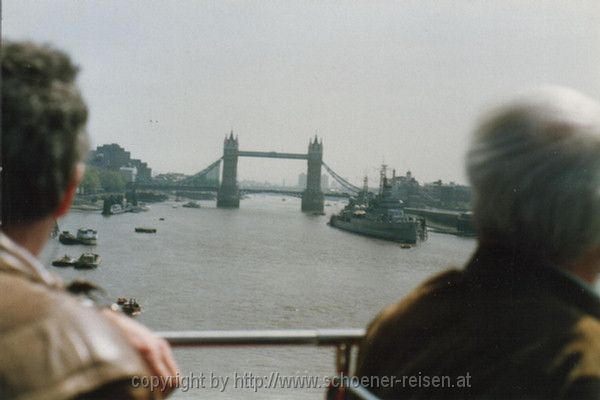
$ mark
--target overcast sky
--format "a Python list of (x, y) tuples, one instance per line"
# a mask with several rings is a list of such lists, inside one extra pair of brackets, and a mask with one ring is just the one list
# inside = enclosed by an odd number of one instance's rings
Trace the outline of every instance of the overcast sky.
[[(222, 155), (223, 136), (233, 128), (243, 150), (306, 152), (309, 138), (316, 133), (323, 138), (325, 162), (358, 185), (366, 171), (373, 179), (382, 161), (401, 172), (410, 169), (421, 182), (437, 180), (465, 182), (463, 157), (476, 116), (488, 105), (524, 88), (550, 83), (570, 86), (600, 99), (600, 1), (531, 1), (239, 1), (3, 0), (3, 37), (50, 43), (69, 52), (81, 69), (79, 81), (91, 111), (88, 129), (95, 145), (117, 142), (150, 165), (155, 172), (197, 172)], [(239, 178), (293, 182), (307, 168), (303, 161), (240, 159)]]

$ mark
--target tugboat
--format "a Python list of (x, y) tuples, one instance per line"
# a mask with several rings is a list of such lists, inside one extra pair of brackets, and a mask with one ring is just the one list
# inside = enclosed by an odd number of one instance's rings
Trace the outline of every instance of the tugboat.
[(97, 231), (93, 229), (89, 228), (79, 228), (77, 232), (77, 239), (81, 244), (90, 245), (96, 245), (97, 241)]
[(183, 204), (182, 207), (189, 208), (195, 208), (197, 209), (202, 207), (198, 204), (198, 203), (194, 201), (190, 201), (190, 202)]
[(74, 264), (74, 267), (78, 269), (90, 269), (95, 268), (99, 265), (101, 261), (101, 257), (97, 254), (93, 253), (83, 253), (79, 258)]
[(64, 256), (58, 259), (53, 261), (52, 264), (53, 266), (64, 267), (73, 266), (76, 262), (78, 260), (66, 254)]
[(80, 243), (78, 239), (68, 231), (62, 231), (59, 236), (59, 239), (60, 243), (67, 245), (79, 244)]
[(395, 197), (386, 175), (386, 167), (384, 164), (381, 171), (380, 191), (378, 195), (368, 192), (367, 178), (365, 178), (362, 192), (358, 196), (351, 198), (348, 205), (337, 215), (332, 215), (330, 219), (330, 226), (367, 236), (379, 238), (406, 244), (416, 244), (418, 240), (424, 240), (426, 236), (426, 225), (424, 219), (405, 215), (403, 210), (404, 206), (401, 200)]

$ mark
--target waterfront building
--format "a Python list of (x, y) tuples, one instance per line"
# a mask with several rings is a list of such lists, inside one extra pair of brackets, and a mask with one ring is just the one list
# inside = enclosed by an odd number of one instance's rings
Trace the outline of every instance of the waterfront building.
[(159, 174), (154, 177), (154, 181), (160, 183), (171, 184), (179, 182), (187, 178), (188, 176), (182, 173), (181, 173), (169, 172), (171, 173), (167, 173)]
[(119, 168), (119, 171), (124, 178), (127, 183), (131, 183), (136, 181), (137, 172), (137, 168), (133, 166), (124, 166)]
[(435, 203), (431, 205), (439, 208), (460, 209), (469, 209), (471, 201), (471, 191), (470, 187), (464, 185), (460, 185), (453, 182), (448, 183), (444, 183), (440, 180), (431, 183), (425, 184), (423, 187), (423, 191), (427, 197), (435, 201)]
[(147, 181), (151, 179), (151, 168), (149, 168), (146, 162), (142, 162), (141, 160), (137, 159), (133, 159), (129, 162), (136, 167), (137, 171), (137, 179), (140, 181)]
[(131, 160), (131, 154), (116, 143), (99, 146), (91, 152), (89, 160), (90, 164), (103, 168), (110, 169), (117, 169), (128, 164)]
[(412, 175), (411, 171), (407, 171), (404, 176), (396, 176), (395, 170), (393, 170), (393, 174), (390, 181), (392, 193), (394, 197), (402, 201), (406, 206), (413, 207), (422, 207), (424, 204), (420, 190), (421, 189), (419, 183)]
[(88, 163), (93, 166), (112, 170), (119, 171), (121, 167), (135, 167), (137, 171), (136, 176), (136, 181), (146, 181), (151, 179), (151, 168), (148, 167), (147, 163), (140, 160), (141, 159), (131, 159), (131, 153), (115, 143), (99, 146), (94, 150), (90, 152), (88, 159)]

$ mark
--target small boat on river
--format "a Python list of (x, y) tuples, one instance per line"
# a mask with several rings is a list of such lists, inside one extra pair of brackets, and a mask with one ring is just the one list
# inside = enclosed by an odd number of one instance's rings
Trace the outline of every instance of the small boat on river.
[(95, 268), (99, 265), (101, 261), (101, 257), (97, 254), (93, 253), (83, 253), (76, 261), (73, 266), (78, 269), (90, 269)]
[(78, 239), (72, 234), (68, 231), (62, 231), (59, 236), (59, 239), (60, 243), (67, 245), (79, 244), (80, 243)]
[(124, 313), (130, 316), (135, 316), (141, 314), (142, 310), (140, 305), (135, 298), (131, 298), (119, 297), (117, 300), (117, 305), (119, 305)]
[(97, 231), (93, 229), (89, 228), (83, 228), (83, 227), (78, 229), (76, 238), (79, 242), (79, 243), (87, 245), (96, 245), (97, 241)]
[(77, 259), (65, 254), (64, 256), (58, 259), (53, 261), (52, 264), (54, 266), (61, 267), (65, 267), (72, 266), (76, 263)]
[(131, 212), (136, 213), (149, 211), (151, 209), (144, 203), (140, 202), (138, 205), (132, 206), (131, 211)]
[(140, 233), (156, 233), (157, 231), (157, 229), (156, 228), (140, 227), (136, 227), (135, 230), (135, 232)]
[(60, 243), (67, 245), (81, 244), (88, 245), (97, 245), (97, 232), (95, 229), (82, 227), (78, 229), (76, 236), (72, 234), (68, 231), (62, 231), (59, 236)]
[(115, 204), (111, 205), (109, 214), (112, 215), (117, 215), (129, 212), (132, 212), (133, 208), (134, 207), (130, 204), (125, 204), (127, 205), (123, 206), (120, 204)]
[(189, 208), (194, 208), (198, 209), (201, 208), (200, 204), (194, 201), (190, 201), (190, 202), (183, 204), (182, 207)]

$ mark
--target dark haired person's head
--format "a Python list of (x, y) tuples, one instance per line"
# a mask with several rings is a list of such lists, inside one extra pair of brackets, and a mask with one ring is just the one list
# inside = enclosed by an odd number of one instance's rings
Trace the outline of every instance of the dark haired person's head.
[(25, 226), (50, 217), (58, 217), (68, 210), (75, 190), (83, 171), (82, 161), (88, 149), (87, 136), (84, 129), (87, 118), (87, 108), (75, 84), (75, 80), (78, 70), (65, 53), (47, 46), (40, 46), (30, 43), (3, 42), (2, 47), (1, 62), (2, 66), (1, 105), (1, 161), (2, 165), (1, 180), (1, 217), (3, 229), (19, 226)]

